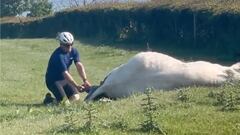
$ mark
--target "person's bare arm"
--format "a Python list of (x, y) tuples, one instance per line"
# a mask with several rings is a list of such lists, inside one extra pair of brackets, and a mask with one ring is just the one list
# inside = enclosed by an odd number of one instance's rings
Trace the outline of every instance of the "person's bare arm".
[(76, 82), (68, 71), (64, 71), (63, 74), (64, 78), (71, 84), (75, 87), (80, 91), (82, 90), (82, 86), (77, 84)]
[(82, 63), (80, 62), (76, 62), (75, 64), (78, 72), (83, 81), (84, 85), (89, 86), (91, 86), (90, 82), (88, 82), (86, 74), (85, 69)]

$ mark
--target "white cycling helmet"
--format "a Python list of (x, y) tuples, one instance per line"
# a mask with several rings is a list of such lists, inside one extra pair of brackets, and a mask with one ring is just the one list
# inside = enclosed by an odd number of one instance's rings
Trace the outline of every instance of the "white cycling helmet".
[(59, 40), (60, 44), (73, 44), (74, 40), (74, 38), (72, 34), (68, 32), (61, 32), (60, 34), (59, 32), (57, 39)]

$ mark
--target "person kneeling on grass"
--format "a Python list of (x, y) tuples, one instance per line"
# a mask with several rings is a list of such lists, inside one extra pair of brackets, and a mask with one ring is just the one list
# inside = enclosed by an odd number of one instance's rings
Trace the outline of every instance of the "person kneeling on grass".
[[(47, 87), (52, 93), (55, 97), (58, 104), (59, 103), (64, 100), (66, 102), (64, 103), (69, 103), (69, 99), (71, 101), (75, 101), (80, 99), (80, 97), (79, 92), (83, 92), (84, 87), (90, 87), (91, 85), (87, 79), (84, 66), (83, 65), (80, 61), (80, 57), (77, 49), (73, 47), (74, 39), (71, 33), (67, 32), (63, 32), (59, 34), (58, 34), (57, 38), (60, 42), (60, 46), (53, 52), (49, 60), (47, 71), (45, 76), (46, 84)], [(69, 72), (69, 68), (71, 65), (74, 60), (74, 62), (76, 67), (79, 74), (82, 79), (84, 84), (83, 85), (79, 85), (73, 78)], [(51, 98), (51, 97), (50, 93), (47, 93), (45, 98), (44, 100), (44, 104), (47, 104), (52, 102), (54, 100), (47, 100)]]

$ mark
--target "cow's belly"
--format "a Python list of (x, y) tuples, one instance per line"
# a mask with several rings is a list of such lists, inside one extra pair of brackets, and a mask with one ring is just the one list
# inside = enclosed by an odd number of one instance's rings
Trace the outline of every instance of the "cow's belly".
[(111, 83), (103, 85), (103, 86), (108, 94), (108, 96), (114, 98), (125, 97), (133, 94), (134, 93), (142, 92), (146, 90), (148, 88), (152, 88), (156, 90), (167, 90), (183, 86), (188, 86), (192, 84), (193, 84), (193, 82), (180, 73), (159, 73), (143, 74), (139, 73), (134, 76), (126, 76), (126, 78), (122, 80), (118, 80), (118, 83)]

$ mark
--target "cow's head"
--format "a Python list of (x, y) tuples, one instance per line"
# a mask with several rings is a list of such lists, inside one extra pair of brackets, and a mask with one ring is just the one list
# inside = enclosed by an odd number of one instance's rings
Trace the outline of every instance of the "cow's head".
[(108, 96), (108, 95), (100, 89), (97, 89), (101, 86), (92, 86), (88, 92), (88, 94), (84, 100), (85, 101), (87, 102), (92, 101), (97, 101), (102, 98), (106, 98), (113, 99), (109, 97)]

